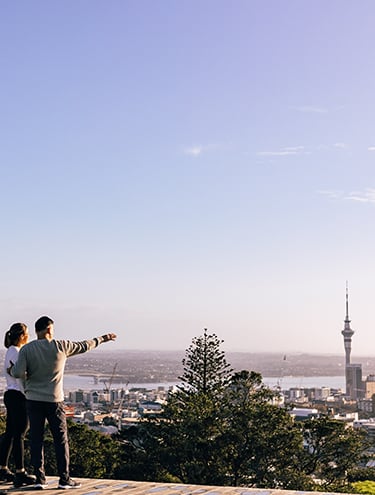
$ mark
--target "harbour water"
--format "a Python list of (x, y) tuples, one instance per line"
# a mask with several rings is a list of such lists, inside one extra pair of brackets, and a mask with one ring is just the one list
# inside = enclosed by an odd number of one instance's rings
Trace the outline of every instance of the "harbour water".
[[(280, 387), (280, 389), (285, 390), (296, 387), (303, 388), (315, 388), (328, 387), (334, 389), (345, 389), (345, 376), (316, 376), (312, 377), (294, 376), (286, 376), (284, 377), (264, 377), (263, 382), (268, 386), (272, 388)], [(80, 389), (84, 391), (97, 390), (102, 390), (106, 387), (103, 382), (95, 383), (92, 376), (84, 376), (69, 374), (65, 374), (64, 379), (64, 391), (67, 392)], [(176, 382), (146, 383), (119, 383), (117, 382), (112, 384), (112, 389), (120, 389), (143, 388), (150, 390), (154, 390), (161, 386), (167, 389), (178, 384), (177, 380)], [(0, 377), (0, 388), (5, 390), (5, 378)]]
[[(328, 387), (334, 389), (345, 389), (345, 376), (315, 376), (311, 377), (295, 376), (286, 376), (284, 377), (264, 377), (263, 382), (270, 387), (279, 387), (284, 390), (296, 387), (305, 388), (315, 388)], [(85, 391), (94, 390), (100, 390), (104, 388), (104, 384), (101, 382), (95, 384), (93, 378), (89, 376), (84, 376), (65, 374), (64, 379), (64, 387), (65, 391), (75, 390), (80, 389)], [(179, 382), (167, 382), (165, 383), (116, 383), (112, 384), (112, 389), (118, 389), (145, 388), (150, 391), (159, 387), (164, 387), (167, 389)]]
[(263, 378), (264, 383), (270, 387), (279, 387), (284, 390), (297, 387), (302, 388), (317, 388), (328, 387), (332, 389), (345, 389), (345, 376), (316, 376), (312, 377), (294, 376), (286, 376), (281, 378), (269, 377)]

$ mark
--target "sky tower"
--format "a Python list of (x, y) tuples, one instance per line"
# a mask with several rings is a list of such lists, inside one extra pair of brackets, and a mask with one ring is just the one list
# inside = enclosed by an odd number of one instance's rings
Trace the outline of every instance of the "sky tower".
[(364, 384), (362, 380), (362, 364), (352, 364), (350, 359), (351, 357), (351, 343), (354, 332), (350, 327), (350, 323), (348, 305), (348, 283), (346, 283), (346, 316), (344, 322), (344, 328), (341, 332), (344, 338), (345, 358), (345, 366), (346, 388), (346, 396), (353, 400), (357, 400), (364, 397)]
[(354, 332), (351, 328), (350, 323), (348, 305), (348, 283), (346, 283), (346, 316), (344, 322), (344, 328), (341, 332), (344, 338), (345, 358), (345, 364), (346, 366), (350, 365), (351, 343)]

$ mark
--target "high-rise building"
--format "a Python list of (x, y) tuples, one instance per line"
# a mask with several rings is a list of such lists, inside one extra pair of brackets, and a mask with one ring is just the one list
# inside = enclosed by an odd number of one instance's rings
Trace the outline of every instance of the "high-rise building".
[(365, 398), (368, 399), (372, 399), (375, 394), (375, 375), (371, 374), (367, 376), (365, 384)]
[(364, 394), (364, 383), (362, 380), (362, 364), (348, 364), (345, 369), (346, 373), (346, 394), (350, 399), (357, 400), (363, 398)]

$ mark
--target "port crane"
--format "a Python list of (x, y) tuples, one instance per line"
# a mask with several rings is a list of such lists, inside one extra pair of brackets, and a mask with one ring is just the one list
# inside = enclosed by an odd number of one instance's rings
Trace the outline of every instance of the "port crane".
[(112, 373), (109, 379), (108, 383), (104, 380), (103, 379), (104, 387), (104, 391), (107, 397), (108, 402), (110, 403), (112, 402), (111, 399), (110, 394), (113, 381), (114, 377), (117, 367), (118, 363), (115, 363), (114, 367), (113, 368)]
[[(122, 414), (123, 404), (125, 396), (125, 391), (123, 388), (121, 391), (121, 395), (119, 403), (117, 410), (117, 427), (119, 431), (121, 430), (122, 418)], [(128, 384), (129, 383), (126, 383), (126, 388)]]

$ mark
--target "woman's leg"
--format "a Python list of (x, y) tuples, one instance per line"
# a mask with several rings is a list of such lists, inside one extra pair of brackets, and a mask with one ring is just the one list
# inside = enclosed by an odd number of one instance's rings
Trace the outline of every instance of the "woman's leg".
[(29, 424), (28, 419), (26, 408), (26, 401), (25, 397), (22, 393), (18, 393), (20, 394), (15, 398), (14, 402), (14, 406), (16, 410), (14, 413), (13, 426), (14, 431), (13, 438), (13, 453), (16, 470), (18, 472), (22, 472), (24, 469), (24, 443), (25, 435), (28, 429)]
[(14, 425), (13, 427), (14, 412), (12, 408), (13, 404), (12, 397), (13, 394), (12, 391), (5, 391), (4, 396), (4, 403), (7, 411), (6, 416), (6, 428), (2, 438), (0, 450), (0, 469), (7, 469), (9, 459), (12, 448), (13, 441), (13, 437)]

